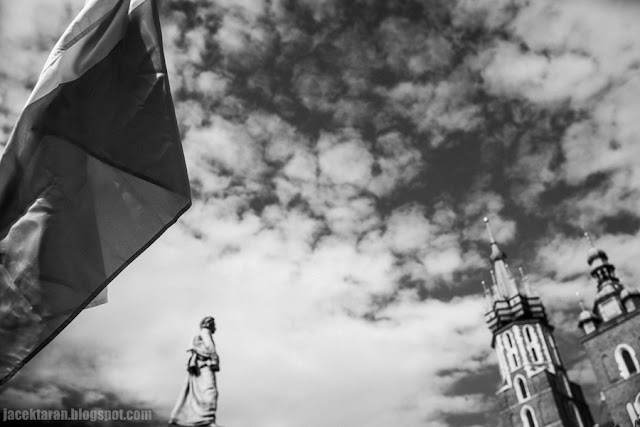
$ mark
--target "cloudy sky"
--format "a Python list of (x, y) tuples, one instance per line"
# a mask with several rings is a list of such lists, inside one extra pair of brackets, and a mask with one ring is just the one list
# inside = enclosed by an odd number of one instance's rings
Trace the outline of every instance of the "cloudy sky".
[[(587, 227), (614, 261), (624, 282), (633, 286), (640, 276), (640, 104), (640, 41), (634, 32), (640, 19), (640, 2), (627, 0), (162, 0), (163, 34), (170, 76), (195, 202), (181, 220), (119, 276), (109, 288), (110, 303), (84, 312), (16, 376), (0, 396), (2, 407), (152, 408), (159, 419), (167, 416), (185, 379), (186, 350), (201, 318), (210, 314), (217, 318), (216, 342), (221, 356), (219, 422), (232, 427), (492, 426), (498, 373), (483, 315), (480, 280), (489, 280), (488, 245), (481, 218), (488, 215), (513, 267), (523, 266), (548, 307), (571, 378), (583, 385), (597, 417), (595, 379), (578, 344), (576, 290), (591, 300), (596, 286), (589, 280), (581, 227)], [(82, 6), (83, 0), (0, 0), (0, 153), (54, 42)]]

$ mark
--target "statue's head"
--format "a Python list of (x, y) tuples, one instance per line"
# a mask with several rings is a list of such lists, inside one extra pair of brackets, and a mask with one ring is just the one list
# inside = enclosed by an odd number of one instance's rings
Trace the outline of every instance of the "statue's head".
[(216, 327), (215, 324), (215, 320), (213, 317), (207, 316), (201, 321), (200, 326), (201, 328), (205, 328), (210, 330), (211, 332), (215, 332)]

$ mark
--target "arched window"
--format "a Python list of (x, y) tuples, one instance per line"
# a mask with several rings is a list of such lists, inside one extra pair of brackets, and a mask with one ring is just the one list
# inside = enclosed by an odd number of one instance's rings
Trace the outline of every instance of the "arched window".
[(632, 426), (635, 425), (635, 421), (638, 417), (638, 414), (632, 403), (628, 402), (626, 405), (626, 409), (628, 414), (630, 418), (631, 424)]
[(506, 357), (508, 361), (511, 371), (512, 371), (519, 367), (520, 365), (518, 357), (518, 350), (513, 337), (511, 331), (506, 331), (504, 334), (505, 340), (504, 338), (504, 343), (506, 351)]
[(526, 382), (522, 376), (518, 375), (514, 377), (515, 389), (517, 398), (520, 402), (525, 400), (529, 398), (529, 393), (528, 388), (526, 384)]
[(637, 414), (640, 414), (640, 393), (636, 396), (635, 400), (634, 405), (635, 410)]
[(537, 421), (534, 414), (532, 408), (526, 405), (522, 407), (521, 414), (521, 419), (524, 426), (525, 427), (538, 427)]
[(534, 347), (531, 348), (532, 360), (534, 362), (538, 362), (539, 360), (538, 354), (536, 348)]
[(524, 325), (525, 338), (527, 343), (531, 343), (533, 341), (532, 334), (532, 328), (530, 325), (526, 325), (525, 327)]
[(633, 348), (626, 344), (619, 344), (615, 351), (615, 358), (619, 368), (620, 374), (623, 379), (627, 379), (631, 375), (638, 372), (639, 368), (638, 363), (635, 352)]
[(623, 361), (630, 375), (631, 374), (637, 372), (637, 368), (634, 361), (631, 356), (630, 352), (626, 349), (622, 349), (621, 352)]
[(512, 336), (510, 332), (506, 332), (505, 334), (507, 341), (508, 348), (512, 348), (513, 346), (513, 340)]
[(531, 325), (524, 325), (523, 330), (525, 345), (530, 356), (531, 362), (537, 363), (541, 361), (541, 350), (540, 345), (537, 334), (534, 329)]

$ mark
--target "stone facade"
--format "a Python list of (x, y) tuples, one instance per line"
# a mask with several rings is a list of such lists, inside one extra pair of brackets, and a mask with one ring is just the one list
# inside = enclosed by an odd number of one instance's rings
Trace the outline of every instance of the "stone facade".
[(605, 252), (592, 246), (587, 263), (591, 266), (591, 275), (597, 282), (597, 291), (592, 311), (583, 306), (578, 325), (585, 333), (581, 341), (595, 373), (601, 390), (601, 394), (615, 423), (623, 427), (633, 426), (640, 413), (640, 367), (638, 361), (640, 354), (640, 293), (634, 289), (624, 286), (615, 275), (615, 267), (609, 263)]

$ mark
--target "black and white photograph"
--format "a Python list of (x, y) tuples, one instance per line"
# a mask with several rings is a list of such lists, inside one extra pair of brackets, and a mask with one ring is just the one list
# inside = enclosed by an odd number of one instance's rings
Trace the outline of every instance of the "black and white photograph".
[(408, 427), (638, 427), (640, 421), (640, 0), (0, 0), (0, 426)]

